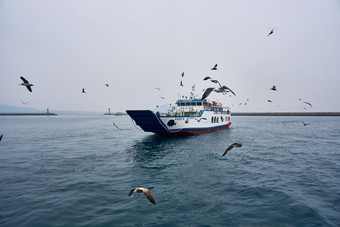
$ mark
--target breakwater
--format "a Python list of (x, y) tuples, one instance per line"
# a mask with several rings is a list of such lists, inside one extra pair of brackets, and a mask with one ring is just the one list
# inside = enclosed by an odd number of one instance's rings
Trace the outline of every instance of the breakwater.
[(340, 112), (232, 112), (231, 115), (234, 116), (340, 116)]
[(58, 114), (52, 113), (0, 113), (0, 116), (54, 116)]

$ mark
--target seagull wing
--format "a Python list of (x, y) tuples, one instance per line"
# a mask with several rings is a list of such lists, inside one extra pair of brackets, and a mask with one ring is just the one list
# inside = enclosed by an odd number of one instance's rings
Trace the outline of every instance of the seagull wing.
[(221, 87), (225, 90), (229, 90), (232, 94), (233, 93), (235, 97), (237, 95), (228, 87), (224, 85), (224, 86)]
[(310, 106), (312, 107), (312, 104), (308, 102), (302, 102), (305, 103)]
[(20, 78), (24, 81), (23, 82), (28, 84), (29, 83), (25, 78), (21, 76)]
[(203, 79), (204, 80), (212, 79), (212, 78), (208, 76)]
[(144, 189), (143, 192), (144, 194), (151, 203), (156, 204), (156, 203), (149, 190), (148, 189)]
[(29, 91), (32, 92), (32, 90), (31, 86), (26, 86)]
[(133, 188), (130, 192), (128, 196), (130, 196), (135, 192), (136, 188)]
[(204, 93), (201, 99), (202, 100), (203, 100), (209, 96), (210, 94), (214, 89), (215, 88), (209, 87), (211, 88), (207, 88)]
[(222, 156), (222, 157), (226, 155), (228, 152), (229, 151), (234, 147), (231, 145), (225, 150), (225, 151)]

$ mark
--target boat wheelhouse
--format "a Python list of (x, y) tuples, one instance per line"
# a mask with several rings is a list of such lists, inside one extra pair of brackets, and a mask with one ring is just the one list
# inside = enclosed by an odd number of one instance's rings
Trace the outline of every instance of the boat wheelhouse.
[(176, 101), (175, 106), (170, 107), (167, 112), (163, 112), (147, 110), (128, 110), (126, 111), (129, 115), (136, 123), (139, 126), (146, 132), (152, 132), (158, 135), (190, 135), (204, 133), (227, 128), (231, 124), (230, 111), (229, 107), (223, 107), (222, 104), (217, 102), (198, 99), (180, 99)]

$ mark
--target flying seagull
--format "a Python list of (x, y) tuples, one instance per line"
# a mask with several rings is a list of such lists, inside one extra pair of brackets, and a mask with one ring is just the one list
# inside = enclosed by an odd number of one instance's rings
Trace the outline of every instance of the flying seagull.
[(0, 142), (2, 140), (3, 136), (3, 134), (0, 134)]
[(217, 70), (217, 65), (216, 63), (213, 68), (210, 69), (212, 70)]
[(242, 147), (242, 144), (240, 143), (231, 143), (233, 144), (229, 144), (228, 148), (226, 149), (222, 156), (222, 157), (226, 155), (228, 152), (229, 151), (233, 148), (236, 147)]
[(82, 88), (82, 93), (86, 93), (84, 88)]
[(156, 89), (160, 91), (161, 91), (161, 89), (157, 87), (153, 88)]
[(302, 121), (304, 126), (311, 125), (308, 123), (304, 123), (306, 122)]
[(161, 99), (166, 99), (163, 97), (161, 97)]
[(109, 84), (106, 83), (105, 86), (109, 87)]
[(25, 105), (30, 102), (27, 102), (21, 101), (22, 104)]
[(182, 71), (181, 76), (184, 77), (184, 72), (183, 73)]
[(21, 76), (20, 78), (22, 79), (23, 83), (19, 84), (25, 86), (26, 86), (27, 89), (31, 92), (32, 92), (31, 86), (35, 86), (34, 85), (28, 82), (25, 78)]
[(113, 122), (113, 126), (117, 128), (118, 129), (120, 128)]
[(156, 203), (149, 190), (150, 189), (139, 187), (132, 189), (129, 194), (130, 197), (133, 193), (144, 193), (144, 194), (149, 201), (154, 204), (156, 204)]
[(270, 90), (276, 91), (276, 86), (274, 84), (271, 89), (270, 87)]
[(271, 99), (270, 101), (269, 99), (268, 102), (272, 103)]
[(304, 103), (312, 107), (312, 104), (308, 102), (302, 102)]
[(231, 89), (226, 86), (222, 86), (217, 88), (211, 87), (206, 89), (201, 99), (202, 100), (203, 100), (209, 96), (212, 91), (214, 91), (218, 93), (228, 92), (228, 91), (232, 92), (236, 97), (236, 95)]
[(203, 79), (204, 80), (212, 79), (212, 78), (208, 76)]
[(183, 86), (183, 84), (181, 80), (180, 82), (180, 86)]
[(273, 34), (274, 29), (277, 29), (275, 28), (277, 27), (273, 28), (267, 36), (267, 37), (272, 34)]

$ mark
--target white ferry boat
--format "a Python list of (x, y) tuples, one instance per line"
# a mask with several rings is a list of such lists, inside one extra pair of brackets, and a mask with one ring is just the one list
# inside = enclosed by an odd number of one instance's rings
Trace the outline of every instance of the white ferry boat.
[(168, 112), (162, 113), (158, 111), (144, 110), (125, 110), (128, 114), (136, 123), (139, 126), (146, 132), (152, 132), (158, 135), (191, 135), (209, 132), (227, 128), (231, 125), (231, 119), (230, 108), (224, 107), (218, 102), (191, 98), (189, 99), (178, 99), (175, 106), (169, 108)]

